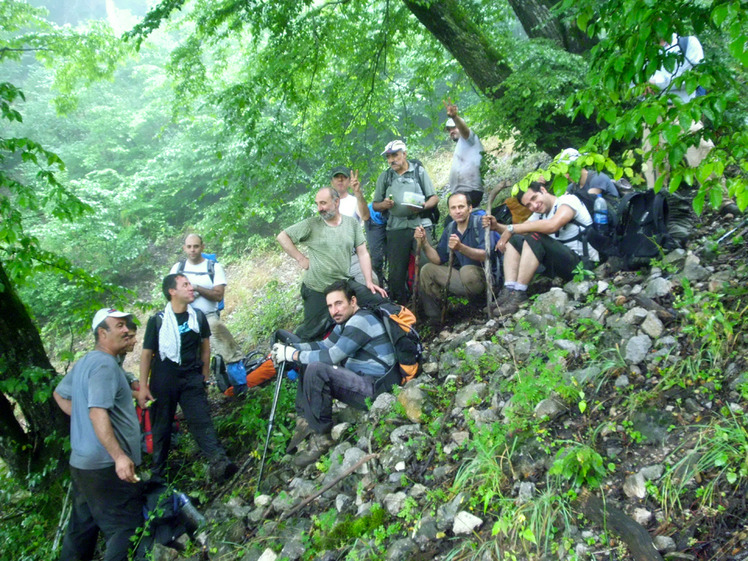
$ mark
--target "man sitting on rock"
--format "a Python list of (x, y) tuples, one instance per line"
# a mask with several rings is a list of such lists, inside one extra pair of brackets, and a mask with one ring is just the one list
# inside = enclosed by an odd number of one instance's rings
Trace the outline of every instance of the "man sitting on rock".
[(355, 292), (346, 280), (333, 282), (324, 292), (329, 313), (336, 325), (328, 338), (320, 341), (308, 343), (297, 343), (293, 346), (277, 343), (273, 347), (272, 354), (274, 362), (297, 362), (307, 366), (298, 385), (296, 408), (299, 415), (295, 434), (288, 446), (289, 454), (310, 434), (315, 433), (305, 452), (297, 454), (294, 463), (299, 467), (304, 467), (314, 462), (332, 446), (329, 434), (332, 428), (332, 402), (334, 398), (359, 409), (366, 410), (366, 399), (374, 397), (374, 385), (377, 379), (387, 374), (396, 362), (395, 352), (382, 322), (373, 312), (359, 308)]
[[(440, 301), (443, 297), (444, 288), (449, 281), (449, 293), (474, 299), (480, 297), (485, 292), (485, 277), (481, 264), (486, 258), (484, 229), (480, 217), (471, 215), (472, 207), (466, 193), (452, 193), (448, 199), (449, 214), (453, 220), (444, 230), (437, 248), (431, 247), (425, 230), (419, 226), (414, 233), (414, 238), (423, 240), (423, 248), (430, 262), (424, 266), (421, 271), (419, 284), (425, 313), (429, 321), (437, 320), (440, 316)], [(451, 274), (447, 265), (450, 251), (454, 252), (454, 256)]]
[(538, 182), (532, 182), (526, 191), (520, 191), (516, 197), (519, 202), (534, 213), (525, 223), (513, 225), (499, 224), (493, 216), (483, 217), (483, 225), (502, 234), (495, 248), (504, 253), (503, 265), (505, 285), (497, 299), (498, 315), (514, 314), (528, 297), (526, 289), (540, 265), (544, 265), (544, 273), (549, 276), (558, 276), (567, 281), (572, 280), (575, 268), (581, 261), (586, 268), (599, 259), (598, 252), (590, 245), (582, 241), (581, 235), (593, 222), (587, 209), (577, 196), (567, 194), (557, 197)]

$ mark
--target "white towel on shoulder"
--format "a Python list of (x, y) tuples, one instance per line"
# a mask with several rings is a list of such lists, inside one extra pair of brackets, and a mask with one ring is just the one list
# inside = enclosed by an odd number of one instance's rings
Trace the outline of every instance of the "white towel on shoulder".
[[(159, 352), (161, 360), (168, 359), (178, 364), (181, 364), (181, 336), (176, 316), (169, 301), (164, 308), (162, 325), (159, 331)], [(188, 328), (199, 334), (199, 326), (196, 313), (192, 306), (187, 305), (187, 311), (189, 315), (188, 320)]]

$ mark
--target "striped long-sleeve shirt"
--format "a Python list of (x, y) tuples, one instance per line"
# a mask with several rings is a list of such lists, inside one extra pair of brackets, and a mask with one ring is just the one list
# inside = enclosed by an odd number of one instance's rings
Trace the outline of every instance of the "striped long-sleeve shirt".
[(369, 311), (359, 310), (344, 324), (336, 325), (328, 338), (321, 341), (309, 343), (301, 343), (296, 346), (299, 351), (299, 361), (304, 364), (316, 362), (342, 366), (357, 373), (379, 377), (387, 373), (396, 361), (394, 349), (381, 320)]

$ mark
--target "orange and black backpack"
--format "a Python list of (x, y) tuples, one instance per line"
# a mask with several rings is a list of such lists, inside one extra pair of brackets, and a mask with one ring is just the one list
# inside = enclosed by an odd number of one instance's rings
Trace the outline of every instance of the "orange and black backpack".
[[(387, 373), (375, 382), (375, 395), (391, 390), (392, 386), (403, 385), (420, 374), (423, 348), (420, 336), (414, 327), (416, 320), (415, 315), (406, 307), (390, 302), (385, 302), (364, 309), (376, 315), (382, 322), (395, 351), (396, 363)], [(376, 357), (379, 362), (385, 364)]]

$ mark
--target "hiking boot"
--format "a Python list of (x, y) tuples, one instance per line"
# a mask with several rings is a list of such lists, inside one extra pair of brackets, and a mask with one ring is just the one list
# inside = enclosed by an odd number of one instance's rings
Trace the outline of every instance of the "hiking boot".
[(286, 449), (286, 454), (291, 454), (295, 453), (300, 443), (306, 439), (312, 432), (312, 430), (304, 417), (297, 417), (295, 431), (293, 436), (289, 442)]
[(501, 316), (507, 316), (516, 313), (522, 303), (528, 300), (528, 296), (527, 291), (510, 290), (509, 294), (502, 304), (498, 306), (497, 313)]
[(238, 466), (226, 457), (222, 457), (213, 462), (209, 469), (209, 473), (210, 479), (219, 482), (224, 482), (232, 478), (239, 470)]
[(304, 468), (315, 462), (332, 447), (333, 442), (329, 434), (325, 433), (323, 434), (314, 434), (309, 440), (308, 445), (306, 450), (300, 452), (295, 456), (293, 461), (294, 465), (300, 468)]

